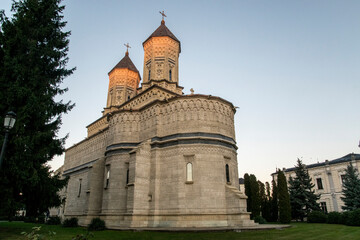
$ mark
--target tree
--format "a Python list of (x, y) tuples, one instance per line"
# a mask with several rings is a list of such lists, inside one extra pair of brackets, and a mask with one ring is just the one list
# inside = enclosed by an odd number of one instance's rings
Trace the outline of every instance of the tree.
[(244, 183), (245, 193), (248, 198), (247, 199), (247, 210), (248, 212), (252, 212), (252, 201), (251, 197), (252, 197), (251, 193), (250, 178), (249, 174), (247, 172), (244, 176)]
[(259, 192), (259, 185), (255, 175), (251, 174), (250, 175), (250, 183), (251, 195), (251, 199), (252, 213), (251, 215), (253, 219), (257, 216), (260, 216), (261, 204), (261, 202)]
[[(270, 191), (270, 187), (269, 182), (265, 182), (265, 195), (262, 198), (261, 209), (262, 217), (267, 221), (271, 221), (271, 202), (272, 200)], [(264, 184), (262, 184), (261, 187), (264, 186)], [(261, 194), (261, 191), (260, 192)]]
[(61, 115), (71, 110), (75, 106), (69, 102), (55, 101), (55, 97), (64, 93), (68, 90), (60, 87), (64, 78), (72, 74), (75, 69), (67, 69), (66, 65), (68, 61), (67, 55), (70, 32), (63, 32), (66, 22), (62, 21), (64, 6), (60, 6), (61, 0), (22, 0), (13, 2), (12, 9), (14, 13), (11, 19), (7, 18), (4, 13), (0, 13), (1, 30), (0, 35), (0, 85), (1, 89), (0, 98), (0, 115), (4, 116), (7, 111), (11, 110), (17, 113), (17, 121), (12, 131), (6, 154), (0, 174), (0, 209), (10, 215), (22, 204), (26, 205), (27, 216), (37, 216), (49, 208), (60, 204), (61, 200), (57, 192), (66, 185), (67, 179), (60, 180), (58, 176), (52, 176), (46, 163), (55, 156), (63, 153), (66, 136), (62, 138), (57, 136), (61, 123)]
[(302, 222), (306, 216), (307, 216), (309, 212), (314, 211), (320, 211), (319, 205), (316, 201), (320, 198), (320, 194), (315, 194), (314, 185), (305, 166), (299, 158), (297, 161), (297, 166), (295, 166), (295, 174), (296, 174), (295, 178), (290, 177), (289, 181), (290, 203), (291, 201), (292, 217), (295, 219), (300, 219)]
[(278, 190), (277, 185), (275, 180), (273, 178), (272, 183), (272, 190), (271, 207), (271, 217), (270, 221), (276, 222), (277, 220), (278, 222)]
[(279, 221), (282, 223), (289, 223), (291, 220), (291, 213), (290, 198), (288, 190), (286, 178), (283, 172), (284, 171), (279, 170), (278, 173), (278, 201), (279, 217)]
[(246, 173), (244, 176), (245, 193), (248, 197), (247, 202), (247, 211), (251, 213), (251, 217), (253, 220), (256, 216), (260, 216), (261, 203), (260, 199), (259, 190), (259, 185), (255, 175), (251, 174), (250, 175)]
[(344, 210), (355, 210), (360, 208), (360, 180), (357, 169), (350, 163), (345, 171), (345, 174), (343, 184), (343, 197), (341, 197), (345, 205), (341, 207)]

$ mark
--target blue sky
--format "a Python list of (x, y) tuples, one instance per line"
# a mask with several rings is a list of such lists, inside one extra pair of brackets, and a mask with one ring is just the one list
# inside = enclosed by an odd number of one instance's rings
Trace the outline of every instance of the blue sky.
[[(66, 29), (71, 31), (68, 68), (77, 66), (77, 71), (63, 82), (70, 89), (62, 98), (76, 103), (76, 107), (68, 114), (64, 116), (60, 136), (69, 133), (66, 148), (86, 138), (86, 126), (101, 116), (101, 112), (106, 103), (108, 80), (107, 72), (125, 55), (124, 42), (131, 44), (130, 56), (142, 76), (143, 64), (142, 42), (160, 25), (161, 16), (158, 12), (164, 10), (167, 16), (166, 25), (181, 42), (179, 84), (184, 87), (184, 93), (189, 95), (191, 87), (198, 93), (219, 96), (239, 107), (235, 117), (236, 139), (238, 146), (239, 177), (247, 172), (255, 174), (261, 181), (271, 181), (270, 174), (278, 167), (293, 167), (299, 157), (307, 164), (337, 158), (352, 152), (359, 152), (360, 126), (360, 1), (333, 1), (329, 0), (307, 1), (259, 1), (125, 1), (65, 0), (65, 19), (68, 23)], [(9, 15), (11, 0), (1, 0), (0, 7)], [(64, 157), (60, 156), (50, 163), (55, 169), (62, 164)]]

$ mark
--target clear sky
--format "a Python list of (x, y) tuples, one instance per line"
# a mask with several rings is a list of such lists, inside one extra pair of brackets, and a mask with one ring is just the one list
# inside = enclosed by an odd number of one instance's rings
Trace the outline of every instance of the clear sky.
[[(143, 52), (142, 43), (160, 24), (161, 16), (158, 12), (164, 10), (167, 16), (166, 25), (181, 42), (182, 51), (180, 55), (180, 85), (185, 87), (184, 93), (189, 94), (192, 87), (196, 93), (219, 96), (239, 107), (235, 117), (236, 139), (238, 148), (239, 177), (247, 173), (254, 173), (261, 181), (271, 181), (270, 174), (278, 167), (293, 167), (299, 157), (306, 164), (338, 158), (352, 152), (359, 153), (360, 124), (360, 1), (342, 0), (335, 1), (329, 0), (270, 1), (266, 0), (230, 1), (191, 0), (187, 1), (125, 1), (65, 0), (65, 19), (68, 23), (66, 29), (71, 31), (68, 68), (77, 66), (75, 73), (63, 82), (70, 89), (62, 98), (76, 103), (76, 107), (68, 114), (63, 117), (63, 125), (58, 135), (63, 136), (69, 133), (66, 148), (86, 138), (86, 126), (101, 116), (101, 112), (106, 103), (108, 84), (108, 73), (125, 54), (124, 42), (131, 44), (130, 57), (142, 75), (143, 65)], [(9, 15), (11, 0), (0, 0), (0, 7)], [(65, 156), (60, 156), (50, 163), (54, 168), (61, 166)]]

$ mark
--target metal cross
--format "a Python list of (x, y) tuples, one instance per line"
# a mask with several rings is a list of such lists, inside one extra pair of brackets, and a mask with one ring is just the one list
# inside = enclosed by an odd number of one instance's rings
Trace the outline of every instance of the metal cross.
[(123, 45), (127, 47), (127, 51), (128, 53), (128, 49), (131, 48), (129, 44), (129, 43)]
[(162, 16), (162, 20), (164, 20), (164, 17), (167, 17), (164, 12), (164, 11), (161, 12), (160, 10), (159, 12)]

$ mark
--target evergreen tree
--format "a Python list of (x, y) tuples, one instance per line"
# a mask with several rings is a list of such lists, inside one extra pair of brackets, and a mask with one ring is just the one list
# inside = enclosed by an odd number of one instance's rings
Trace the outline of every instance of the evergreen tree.
[(259, 185), (255, 175), (251, 174), (250, 174), (249, 178), (250, 180), (251, 198), (252, 213), (251, 215), (253, 219), (257, 216), (260, 216), (261, 205), (261, 201), (259, 191)]
[(280, 169), (278, 172), (278, 201), (279, 217), (279, 221), (282, 223), (289, 223), (291, 220), (291, 213), (290, 198), (288, 190), (286, 178), (284, 174)]
[(67, 180), (60, 180), (58, 176), (52, 176), (46, 163), (55, 156), (63, 153), (65, 139), (57, 136), (61, 123), (61, 115), (71, 110), (74, 105), (69, 102), (55, 101), (55, 97), (64, 93), (68, 90), (60, 87), (65, 77), (70, 76), (75, 69), (66, 69), (68, 46), (70, 32), (63, 32), (66, 22), (62, 21), (64, 6), (60, 6), (61, 0), (21, 0), (13, 2), (12, 9), (14, 13), (11, 19), (7, 18), (2, 11), (0, 15), (1, 26), (0, 37), (0, 85), (1, 89), (0, 96), (0, 117), (4, 116), (7, 111), (11, 110), (17, 113), (17, 121), (11, 132), (5, 157), (0, 174), (0, 209), (10, 215), (24, 203), (26, 207), (27, 216), (36, 216), (44, 212), (50, 207), (59, 205), (62, 201), (57, 194), (58, 190), (66, 185)]
[(247, 172), (244, 176), (244, 181), (245, 193), (248, 198), (247, 199), (247, 210), (248, 212), (252, 212), (252, 201), (251, 196), (252, 198), (251, 192), (250, 181), (250, 177), (248, 173)]
[(266, 181), (265, 186), (266, 191), (265, 200), (262, 205), (262, 215), (265, 219), (267, 221), (271, 221), (271, 204), (272, 200), (270, 186), (269, 182), (267, 182)]
[(272, 190), (271, 207), (271, 217), (270, 221), (277, 222), (278, 220), (278, 188), (275, 180), (273, 178), (272, 183)]
[(357, 169), (353, 167), (354, 166), (350, 163), (345, 171), (345, 175), (343, 183), (343, 197), (341, 197), (345, 205), (341, 207), (344, 210), (355, 210), (360, 208), (360, 180)]
[(315, 185), (311, 182), (312, 180), (309, 175), (305, 165), (304, 165), (299, 158), (297, 161), (297, 165), (295, 168), (295, 174), (296, 174), (295, 178), (290, 177), (289, 182), (290, 199), (292, 212), (292, 217), (295, 219), (300, 219), (302, 222), (306, 216), (307, 216), (309, 212), (316, 210), (316, 211), (320, 211), (319, 205), (317, 201), (320, 197), (320, 195), (315, 193), (313, 189)]

